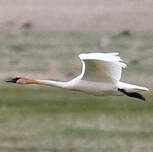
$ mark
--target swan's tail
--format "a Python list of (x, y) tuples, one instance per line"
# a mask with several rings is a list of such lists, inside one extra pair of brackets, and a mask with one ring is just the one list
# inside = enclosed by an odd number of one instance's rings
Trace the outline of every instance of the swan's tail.
[(118, 88), (126, 90), (128, 92), (130, 92), (137, 91), (135, 92), (140, 91), (149, 91), (149, 89), (148, 88), (135, 85), (122, 82), (118, 82)]
[(128, 95), (126, 96), (137, 98), (145, 101), (145, 97), (139, 93), (137, 92), (140, 91), (149, 91), (149, 89), (148, 88), (139, 86), (126, 83), (120, 82), (118, 84), (118, 91), (123, 92), (121, 93)]

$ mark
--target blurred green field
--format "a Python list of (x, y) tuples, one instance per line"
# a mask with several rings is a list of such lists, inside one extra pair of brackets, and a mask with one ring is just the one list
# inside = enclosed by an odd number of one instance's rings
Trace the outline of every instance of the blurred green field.
[(35, 88), (26, 88), (23, 86), (10, 85), (10, 87), (6, 87), (0, 88), (0, 151), (5, 152), (59, 152), (103, 152), (101, 151), (110, 152), (121, 152), (125, 151), (134, 152), (151, 152), (153, 148), (153, 98), (151, 94), (145, 94), (147, 101), (143, 102), (139, 100), (130, 98), (124, 96), (120, 97), (99, 97), (81, 93), (78, 92), (64, 91), (60, 89), (45, 87)]
[(124, 72), (122, 80), (133, 83), (146, 86), (153, 89), (153, 79), (152, 74), (153, 60), (153, 33), (144, 32), (140, 33), (133, 33), (127, 30), (118, 33), (92, 32), (50, 32), (46, 33), (35, 31), (31, 28), (22, 28), (14, 31), (8, 29), (1, 32), (0, 39), (0, 112), (0, 151), (5, 152), (95, 152), (152, 152), (153, 148), (153, 97), (151, 93), (144, 94), (147, 99), (146, 103), (141, 101), (124, 96), (114, 97), (100, 97), (76, 92), (66, 91), (56, 88), (31, 86), (33, 87), (19, 86), (5, 83), (4, 80), (10, 77), (21, 75), (28, 77), (43, 79), (70, 79), (79, 73), (81, 69), (77, 55), (82, 52), (119, 52), (129, 66)]

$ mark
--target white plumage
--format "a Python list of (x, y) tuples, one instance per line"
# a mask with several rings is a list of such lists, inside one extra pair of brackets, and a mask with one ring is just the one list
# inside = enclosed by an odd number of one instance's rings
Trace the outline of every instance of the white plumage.
[[(95, 72), (97, 72), (97, 74), (101, 74), (104, 73), (108, 75), (106, 76), (112, 78), (113, 81), (118, 80), (116, 81), (120, 80), (121, 76), (122, 68), (125, 68), (127, 66), (123, 61), (118, 55), (120, 53), (89, 53), (87, 54), (80, 54), (79, 57), (81, 60), (81, 61), (85, 63), (85, 65), (82, 70), (83, 73), (86, 74), (85, 71), (87, 71), (87, 68), (90, 68), (90, 64), (95, 64)], [(96, 63), (98, 64), (99, 62), (99, 65), (96, 65)], [(89, 66), (88, 64), (89, 61)]]
[(48, 85), (53, 86), (64, 88), (70, 90), (82, 91), (87, 93), (91, 93), (97, 95), (120, 95), (125, 94), (131, 97), (139, 98), (140, 99), (145, 100), (145, 98), (140, 94), (136, 92), (141, 91), (148, 91), (149, 89), (147, 88), (134, 85), (122, 82), (120, 82), (122, 72), (122, 68), (124, 68), (127, 66), (120, 57), (119, 53), (114, 52), (116, 53), (94, 53), (80, 54), (79, 57), (82, 63), (82, 70), (79, 76), (78, 76), (70, 81), (66, 82), (62, 82), (46, 80), (34, 80), (21, 77), (18, 77), (11, 80), (6, 81), (9, 82), (13, 82), (21, 84), (31, 84), (31, 83)]

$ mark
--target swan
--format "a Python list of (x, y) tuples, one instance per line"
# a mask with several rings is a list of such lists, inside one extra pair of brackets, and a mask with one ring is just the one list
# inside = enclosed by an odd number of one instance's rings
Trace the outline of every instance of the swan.
[(125, 68), (127, 66), (120, 57), (119, 53), (115, 52), (113, 53), (93, 53), (79, 54), (78, 57), (79, 57), (82, 64), (82, 69), (80, 75), (69, 81), (65, 82), (56, 81), (48, 80), (38, 80), (21, 77), (17, 77), (12, 79), (7, 80), (6, 82), (10, 82), (20, 84), (36, 84), (52, 86), (63, 88), (68, 90), (81, 91), (83, 92), (101, 96), (106, 95), (128, 95), (126, 96), (137, 98), (145, 101), (145, 97), (139, 93), (137, 92), (140, 91), (149, 91), (149, 89), (148, 88), (122, 82), (120, 80), (121, 78), (122, 68)]

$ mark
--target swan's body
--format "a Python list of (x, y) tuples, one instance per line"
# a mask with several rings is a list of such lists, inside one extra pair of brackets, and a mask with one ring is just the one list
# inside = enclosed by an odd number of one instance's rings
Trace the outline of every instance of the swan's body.
[(145, 98), (137, 92), (140, 91), (148, 91), (148, 88), (138, 86), (122, 82), (120, 82), (121, 75), (122, 71), (122, 68), (126, 68), (126, 64), (122, 62), (124, 61), (117, 55), (120, 53), (90, 53), (86, 54), (80, 54), (79, 57), (82, 63), (82, 70), (80, 75), (70, 81), (66, 82), (53, 81), (49, 80), (35, 80), (19, 77), (6, 81), (9, 82), (13, 82), (21, 84), (40, 84), (59, 87), (62, 88), (69, 90), (73, 90), (80, 91), (97, 95), (120, 95), (125, 94), (131, 97), (135, 97), (140, 99), (145, 100)]

